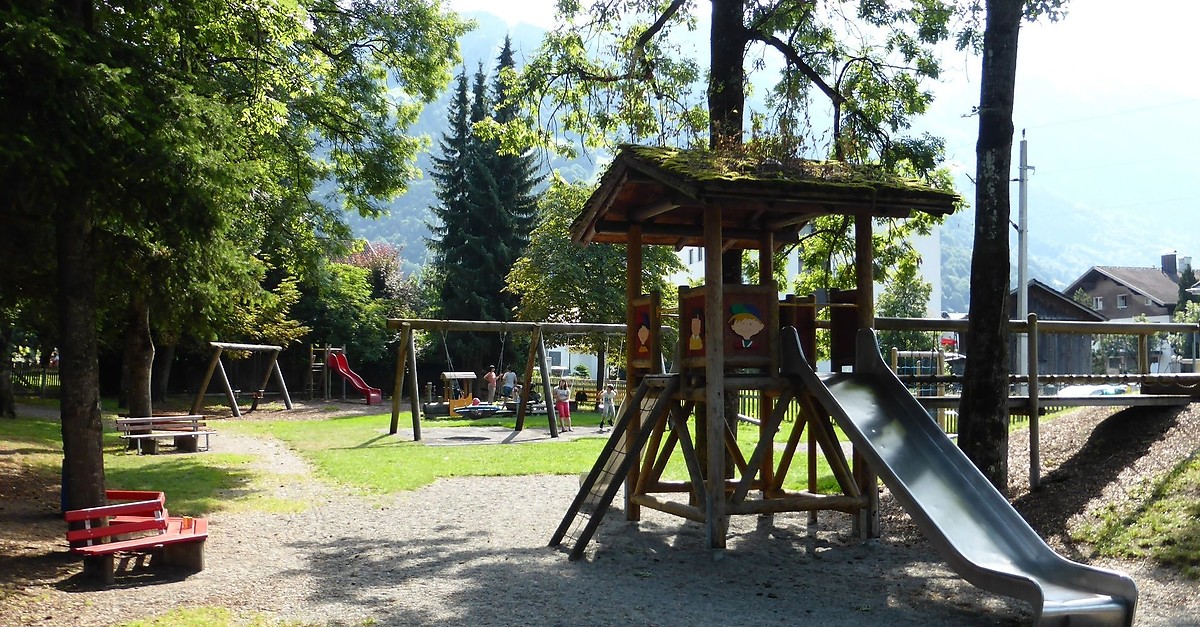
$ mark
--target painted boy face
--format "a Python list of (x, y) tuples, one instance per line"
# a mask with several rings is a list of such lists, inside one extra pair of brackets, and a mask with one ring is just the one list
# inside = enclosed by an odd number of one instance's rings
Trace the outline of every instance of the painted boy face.
[(759, 333), (765, 328), (765, 324), (760, 320), (751, 316), (740, 316), (732, 322), (731, 327), (735, 333), (745, 340), (749, 340)]

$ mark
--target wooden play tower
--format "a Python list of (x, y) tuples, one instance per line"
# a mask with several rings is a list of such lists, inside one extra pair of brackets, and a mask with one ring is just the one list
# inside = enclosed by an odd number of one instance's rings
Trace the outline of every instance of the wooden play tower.
[[(831, 297), (831, 349), (834, 369), (853, 360), (855, 332), (874, 325), (872, 224), (875, 218), (905, 218), (917, 211), (941, 216), (953, 212), (958, 196), (911, 180), (888, 176), (874, 168), (833, 162), (798, 161), (785, 163), (692, 150), (627, 146), (620, 151), (570, 230), (576, 243), (624, 243), (627, 251), (628, 395), (617, 427), (549, 544), (568, 545), (572, 560), (580, 557), (612, 500), (623, 484), (627, 519), (639, 520), (641, 507), (653, 508), (705, 524), (707, 546), (725, 548), (729, 515), (831, 510), (850, 514), (857, 534), (871, 538), (879, 533), (877, 480), (856, 450), (846, 459), (829, 419), (796, 385), (780, 375), (780, 327), (796, 327), (810, 362), (815, 341), (815, 304), (812, 298), (789, 298), (780, 304), (774, 277), (773, 251), (798, 241), (802, 227), (819, 216), (842, 215), (853, 221), (858, 289)], [(658, 295), (643, 293), (642, 246), (703, 247), (705, 260), (704, 285), (679, 289), (679, 339), (672, 372), (661, 373), (661, 309)], [(815, 455), (808, 455), (808, 491), (789, 491), (782, 487), (804, 436), (810, 451), (822, 450), (838, 482), (839, 494), (817, 493)], [(759, 439), (748, 456), (738, 447), (734, 418), (726, 415), (726, 397), (753, 389), (759, 393)], [(760, 273), (757, 285), (725, 284), (721, 273), (723, 252), (757, 250)], [(772, 446), (787, 407), (795, 400), (802, 409), (781, 452)], [(661, 477), (671, 456), (681, 455), (687, 466), (688, 480), (670, 482)]]

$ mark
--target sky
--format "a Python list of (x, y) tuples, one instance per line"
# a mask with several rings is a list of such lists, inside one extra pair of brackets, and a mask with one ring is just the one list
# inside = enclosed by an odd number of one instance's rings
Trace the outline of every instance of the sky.
[[(1091, 265), (1156, 265), (1161, 253), (1171, 250), (1200, 259), (1200, 189), (1193, 183), (1200, 180), (1200, 83), (1196, 79), (1194, 29), (1200, 18), (1200, 4), (1189, 0), (1144, 0), (1136, 4), (1115, 0), (1073, 0), (1064, 21), (1023, 25), (1019, 46), (1013, 165), (1016, 178), (1017, 148), (1023, 130), (1028, 141), (1031, 246), (1050, 244), (1065, 229), (1092, 230), (1098, 249), (1110, 251), (1114, 259), (1070, 259), (1073, 254), (1096, 257), (1096, 251), (1063, 252), (1064, 263), (1085, 269)], [(968, 177), (973, 177), (977, 119), (969, 115), (979, 98), (979, 57), (949, 50), (944, 59), (943, 81), (930, 85), (937, 98), (930, 112), (915, 122), (915, 128), (946, 138), (948, 163), (960, 174), (960, 193), (973, 198)], [(514, 25), (523, 22), (547, 28), (553, 26), (553, 0), (524, 0), (517, 2), (450, 0), (451, 8), (461, 11), (488, 11)], [(1137, 243), (1130, 245), (1131, 223), (1136, 223)], [(1014, 219), (1018, 194), (1013, 185)]]

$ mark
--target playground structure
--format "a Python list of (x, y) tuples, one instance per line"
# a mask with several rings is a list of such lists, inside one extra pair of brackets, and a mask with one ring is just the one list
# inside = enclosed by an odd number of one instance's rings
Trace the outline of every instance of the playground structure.
[(346, 385), (348, 384), (363, 395), (368, 405), (382, 404), (381, 390), (370, 386), (355, 372), (349, 367), (344, 347), (334, 347), (327, 344), (322, 346), (310, 345), (310, 356), (308, 376), (306, 383), (308, 399), (315, 399), (319, 390), (325, 400), (330, 401), (333, 396), (333, 383), (336, 377), (342, 384), (340, 399), (346, 401)]
[[(546, 334), (569, 333), (626, 333), (626, 326), (618, 324), (588, 323), (545, 323), (506, 321), (433, 320), (428, 319), (388, 319), (387, 329), (401, 331), (394, 386), (390, 434), (397, 434), (399, 427), (400, 404), (407, 380), (411, 405), (413, 436), (414, 441), (421, 441), (421, 419), (422, 413), (417, 372), (415, 331), (522, 332), (532, 333), (532, 339), (525, 366), (518, 375), (518, 384), (522, 392), (517, 402), (515, 431), (523, 430), (529, 404), (533, 370), (537, 368), (541, 376), (542, 399), (552, 398), (547, 353), (544, 338)], [(551, 437), (558, 437), (557, 421), (552, 404), (548, 403), (547, 414)], [(474, 380), (474, 373), (443, 373), (443, 380), (448, 382), (453, 379)], [(465, 376), (446, 379), (447, 374)], [(470, 394), (465, 394), (467, 404), (471, 402)], [(451, 395), (447, 394), (448, 404)]]
[(381, 389), (368, 386), (359, 375), (349, 368), (344, 352), (337, 352), (327, 355), (327, 366), (330, 371), (340, 375), (344, 381), (348, 382), (357, 390), (363, 394), (368, 405), (382, 404)]
[[(703, 524), (708, 547), (725, 548), (729, 516), (834, 510), (850, 516), (854, 533), (864, 538), (879, 536), (878, 482), (881, 477), (951, 566), (976, 586), (1030, 602), (1039, 623), (1131, 625), (1136, 605), (1136, 588), (1128, 576), (1067, 561), (1051, 551), (947, 437), (880, 359), (874, 339), (873, 220), (877, 217), (904, 218), (917, 211), (943, 216), (954, 210), (956, 195), (837, 162), (788, 164), (794, 171), (705, 152), (627, 146), (619, 153), (570, 230), (575, 241), (625, 244), (627, 252), (627, 367), (629, 391), (614, 431), (551, 539), (578, 560), (623, 484), (627, 520), (640, 520), (640, 507), (649, 507)], [(781, 308), (773, 282), (773, 250), (782, 243), (797, 241), (799, 229), (815, 217), (838, 214), (854, 225), (856, 290), (836, 292), (819, 304), (814, 297), (789, 297)], [(679, 345), (671, 372), (664, 374), (653, 356), (661, 352), (658, 296), (641, 293), (642, 247), (651, 244), (705, 248), (705, 285), (680, 291)], [(734, 416), (727, 416), (726, 397), (743, 389), (759, 393), (759, 437), (748, 457), (739, 449)], [(724, 285), (721, 253), (757, 249), (760, 274), (757, 286)], [(828, 310), (832, 374), (813, 372), (818, 307)], [(795, 491), (783, 487), (803, 437), (808, 436), (807, 490)], [(818, 492), (815, 451), (823, 453), (837, 482), (837, 493)], [(801, 406), (782, 451), (776, 451), (774, 439), (792, 402)], [(674, 454), (682, 455), (689, 477), (682, 481), (664, 480), (663, 471)], [(850, 437), (853, 448), (848, 459), (834, 434), (834, 420)]]
[(241, 411), (238, 404), (237, 393), (230, 382), (221, 359), (224, 350), (244, 351), (255, 353), (263, 353), (267, 355), (267, 365), (260, 384), (252, 396), (251, 412), (257, 408), (258, 402), (265, 396), (268, 383), (274, 378), (287, 410), (291, 410), (293, 406), (278, 360), (282, 347), (273, 345), (242, 344), (218, 342), (209, 342), (213, 352), (208, 368), (199, 387), (190, 414), (202, 414), (204, 397), (210, 385), (214, 372), (218, 374), (223, 389), (234, 417), (241, 417)]

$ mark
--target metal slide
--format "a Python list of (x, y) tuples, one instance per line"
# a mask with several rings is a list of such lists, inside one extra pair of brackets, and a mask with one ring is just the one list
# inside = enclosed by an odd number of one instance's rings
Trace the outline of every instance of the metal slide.
[(880, 356), (874, 332), (869, 329), (858, 332), (855, 373), (815, 373), (804, 358), (795, 330), (786, 329), (783, 335), (783, 374), (800, 382), (833, 417), (942, 556), (964, 578), (977, 587), (1028, 602), (1033, 606), (1035, 625), (1132, 625), (1137, 599), (1136, 583), (1125, 574), (1069, 561), (1051, 549), (936, 424), (906, 387), (894, 376)]

